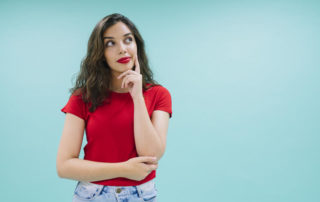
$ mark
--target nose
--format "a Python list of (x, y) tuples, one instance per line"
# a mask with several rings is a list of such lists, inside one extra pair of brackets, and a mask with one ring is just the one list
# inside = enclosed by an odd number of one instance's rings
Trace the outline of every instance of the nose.
[(121, 42), (119, 46), (119, 53), (121, 54), (126, 53), (127, 49), (126, 51), (126, 45)]

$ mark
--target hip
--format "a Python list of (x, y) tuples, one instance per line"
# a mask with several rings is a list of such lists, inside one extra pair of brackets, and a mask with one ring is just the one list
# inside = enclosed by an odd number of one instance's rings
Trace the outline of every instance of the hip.
[(134, 186), (106, 186), (82, 181), (78, 181), (78, 182), (74, 191), (73, 198), (72, 202), (83, 202), (87, 201), (94, 202), (122, 202), (126, 201), (131, 202), (156, 202), (156, 198), (158, 191), (155, 185), (155, 180), (153, 179), (149, 181), (140, 185)]

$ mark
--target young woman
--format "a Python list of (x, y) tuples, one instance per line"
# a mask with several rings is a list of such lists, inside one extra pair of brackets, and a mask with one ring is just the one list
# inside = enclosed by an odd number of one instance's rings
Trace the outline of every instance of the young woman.
[[(154, 180), (159, 159), (163, 156), (166, 146), (166, 137), (169, 121), (172, 115), (171, 95), (167, 89), (154, 81), (152, 72), (149, 67), (142, 37), (134, 24), (126, 16), (116, 13), (105, 17), (96, 25), (89, 38), (87, 54), (81, 64), (81, 69), (74, 87), (70, 89), (71, 95), (67, 103), (60, 111), (66, 113), (65, 123), (57, 155), (57, 172), (59, 177), (71, 179), (78, 181), (73, 196), (73, 201), (112, 202), (156, 201), (157, 191)], [(87, 144), (84, 148), (84, 159), (78, 159), (82, 143), (84, 132), (86, 133)]]

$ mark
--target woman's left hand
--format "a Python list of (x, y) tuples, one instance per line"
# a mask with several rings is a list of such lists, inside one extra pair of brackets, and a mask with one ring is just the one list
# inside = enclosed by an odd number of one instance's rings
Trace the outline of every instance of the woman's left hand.
[(137, 55), (136, 54), (134, 62), (135, 64), (135, 70), (128, 70), (124, 72), (118, 76), (118, 79), (120, 79), (124, 76), (121, 87), (124, 88), (128, 88), (130, 94), (132, 98), (133, 99), (140, 98), (138, 97), (143, 95), (142, 90), (142, 76), (140, 73), (140, 67)]

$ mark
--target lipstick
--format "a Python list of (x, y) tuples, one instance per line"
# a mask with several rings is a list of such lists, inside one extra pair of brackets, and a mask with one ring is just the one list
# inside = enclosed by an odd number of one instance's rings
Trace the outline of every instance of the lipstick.
[(130, 61), (130, 57), (123, 57), (118, 60), (117, 61), (117, 62), (122, 63), (124, 64), (129, 62)]

